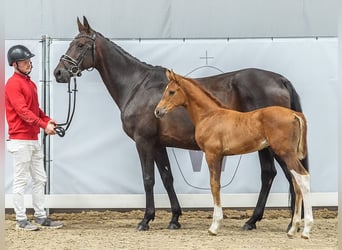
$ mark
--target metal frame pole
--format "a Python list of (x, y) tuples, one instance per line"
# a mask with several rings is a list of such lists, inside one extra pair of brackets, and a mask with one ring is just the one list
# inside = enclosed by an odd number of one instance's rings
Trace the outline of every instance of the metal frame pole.
[[(41, 92), (42, 100), (42, 110), (50, 117), (50, 85), (51, 81), (50, 76), (50, 52), (51, 38), (44, 34), (41, 41), (42, 45), (42, 77), (41, 84), (42, 94)], [(44, 156), (44, 166), (47, 176), (47, 182), (45, 188), (45, 194), (50, 194), (50, 165), (51, 160), (50, 151), (50, 137), (42, 134), (42, 144)], [(49, 208), (47, 208), (47, 214), (49, 214)]]

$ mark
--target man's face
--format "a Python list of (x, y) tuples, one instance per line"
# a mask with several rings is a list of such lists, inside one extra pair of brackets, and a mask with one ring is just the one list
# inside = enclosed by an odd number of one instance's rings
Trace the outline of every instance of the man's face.
[(30, 73), (32, 69), (32, 63), (30, 59), (26, 59), (28, 60), (17, 61), (14, 65), (14, 67), (16, 63), (16, 67), (15, 68), (20, 70), (20, 72), (26, 74), (26, 75), (30, 74)]

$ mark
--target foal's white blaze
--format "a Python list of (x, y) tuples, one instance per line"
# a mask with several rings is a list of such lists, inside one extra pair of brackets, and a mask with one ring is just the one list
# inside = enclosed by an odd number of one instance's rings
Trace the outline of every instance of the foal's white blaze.
[(213, 220), (211, 225), (208, 231), (209, 234), (213, 235), (217, 235), (218, 230), (220, 226), (221, 222), (223, 219), (223, 214), (222, 207), (220, 206), (214, 205)]
[(304, 205), (304, 229), (302, 233), (302, 238), (308, 239), (313, 223), (313, 218), (311, 201), (310, 192), (310, 176), (308, 175), (301, 175), (296, 172), (292, 169), (291, 172), (300, 187), (302, 193)]

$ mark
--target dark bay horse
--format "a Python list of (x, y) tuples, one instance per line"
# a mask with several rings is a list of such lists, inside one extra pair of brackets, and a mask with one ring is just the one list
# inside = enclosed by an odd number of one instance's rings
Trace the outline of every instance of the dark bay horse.
[[(162, 120), (157, 119), (153, 112), (162, 95), (168, 81), (165, 68), (147, 64), (130, 55), (120, 47), (91, 28), (85, 16), (82, 23), (77, 19), (79, 33), (74, 39), (56, 67), (54, 73), (57, 82), (69, 82), (72, 76), (79, 75), (85, 69), (96, 68), (100, 74), (105, 85), (121, 112), (121, 119), (125, 133), (135, 141), (141, 164), (146, 198), (146, 206), (144, 218), (138, 225), (137, 230), (148, 230), (150, 221), (155, 218), (155, 210), (153, 189), (155, 181), (154, 168), (154, 162), (159, 171), (162, 181), (170, 200), (172, 215), (168, 228), (173, 229), (181, 228), (178, 219), (182, 212), (173, 186), (173, 178), (166, 147), (173, 147), (196, 150), (200, 149), (194, 138), (194, 127), (185, 110), (179, 109), (170, 114)], [(243, 70), (197, 79), (199, 83), (211, 92), (229, 107), (234, 110), (247, 111), (267, 106), (274, 105), (287, 107), (300, 112), (301, 108), (299, 97), (291, 83), (284, 77), (275, 73), (258, 69), (245, 69)], [(262, 219), (267, 198), (276, 173), (274, 158), (278, 161), (290, 183), (291, 207), (293, 212), (295, 194), (291, 182), (292, 176), (287, 170), (284, 163), (277, 158), (270, 149), (259, 150), (262, 184), (257, 204), (252, 216), (245, 224), (243, 228), (247, 230), (256, 228), (256, 222)], [(304, 165), (307, 169), (307, 164), (305, 160)]]
[(161, 118), (171, 111), (180, 106), (185, 107), (195, 127), (195, 139), (200, 148), (205, 154), (210, 174), (210, 183), (214, 204), (213, 220), (208, 234), (217, 235), (223, 216), (220, 196), (222, 163), (224, 156), (249, 153), (261, 150), (268, 147), (285, 162), (286, 166), (293, 176), (292, 180), (296, 192), (295, 212), (292, 219), (293, 223), (288, 233), (288, 237), (293, 237), (301, 222), (301, 215), (302, 201), (304, 201), (304, 229), (302, 233), (302, 238), (308, 239), (313, 222), (312, 209), (310, 199), (310, 178), (309, 174), (299, 161), (306, 156), (307, 142), (307, 129), (306, 120), (303, 114), (281, 106), (271, 106), (247, 112), (239, 112), (228, 108), (193, 79), (183, 77), (168, 70), (167, 74), (170, 81), (167, 86), (162, 97), (155, 110), (156, 117)]

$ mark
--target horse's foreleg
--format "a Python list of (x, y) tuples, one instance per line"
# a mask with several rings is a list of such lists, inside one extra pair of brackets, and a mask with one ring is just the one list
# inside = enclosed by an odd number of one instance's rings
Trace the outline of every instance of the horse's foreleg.
[(262, 184), (257, 203), (256, 207), (250, 219), (243, 225), (243, 230), (249, 230), (256, 229), (256, 222), (261, 220), (263, 216), (266, 202), (276, 173), (277, 173), (274, 164), (274, 160), (273, 155), (269, 148), (259, 151), (259, 157), (261, 169), (261, 176)]
[(313, 223), (313, 218), (311, 202), (310, 191), (310, 178), (309, 174), (302, 175), (293, 170), (291, 170), (292, 175), (293, 175), (297, 182), (303, 196), (304, 206), (304, 228), (301, 237), (308, 240), (310, 233)]
[(217, 160), (217, 156), (208, 154), (206, 152), (207, 165), (208, 163), (210, 174), (210, 182), (211, 190), (213, 198), (214, 205), (213, 218), (212, 223), (208, 231), (209, 235), (217, 235), (220, 226), (223, 219), (223, 213), (221, 205), (220, 192), (220, 188), (221, 166), (223, 157), (221, 155), (219, 160), (218, 158)]
[(181, 226), (179, 222), (178, 221), (179, 217), (182, 213), (181, 214), (181, 209), (174, 189), (173, 182), (173, 178), (170, 166), (170, 164), (166, 149), (165, 147), (161, 147), (156, 149), (155, 159), (162, 181), (164, 186), (168, 194), (171, 206), (172, 216), (172, 218), (168, 226), (168, 229), (179, 229)]
[(142, 231), (150, 229), (148, 223), (155, 218), (155, 210), (154, 197), (153, 190), (155, 182), (154, 169), (154, 161), (152, 155), (152, 151), (150, 151), (146, 150), (146, 145), (144, 149), (144, 147), (139, 147), (137, 144), (137, 149), (138, 151), (142, 169), (143, 178), (145, 193), (146, 204), (145, 213), (144, 217), (137, 227), (137, 230)]

